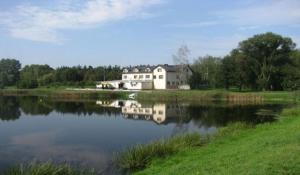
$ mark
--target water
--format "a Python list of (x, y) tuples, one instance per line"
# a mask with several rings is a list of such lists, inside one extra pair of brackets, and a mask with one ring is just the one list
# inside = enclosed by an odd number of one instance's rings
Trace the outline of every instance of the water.
[(282, 105), (275, 104), (243, 105), (209, 104), (205, 105), (196, 104), (154, 103), (143, 104), (136, 101), (91, 101), (85, 102), (63, 101), (54, 101), (39, 97), (0, 97), (0, 172), (6, 171), (7, 167), (35, 161), (53, 161), (57, 163), (62, 163), (67, 162), (77, 167), (94, 168), (98, 171), (107, 174), (119, 174), (110, 167), (113, 153), (123, 150), (133, 145), (140, 143), (147, 143), (153, 140), (169, 137), (180, 133), (193, 132), (198, 132), (203, 135), (216, 133), (219, 128), (235, 122), (245, 122), (255, 124), (265, 122), (271, 122), (276, 120), (276, 114), (282, 109)]

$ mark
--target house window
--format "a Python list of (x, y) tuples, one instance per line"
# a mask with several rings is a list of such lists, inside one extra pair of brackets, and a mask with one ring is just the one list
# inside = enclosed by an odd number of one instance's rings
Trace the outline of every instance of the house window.
[(123, 79), (127, 79), (127, 75), (125, 75), (124, 74)]
[(163, 75), (159, 75), (159, 79), (163, 79)]
[(159, 111), (159, 115), (163, 115), (163, 111)]
[(167, 85), (170, 85), (170, 81), (167, 81)]
[(149, 79), (150, 77), (150, 75), (146, 75), (146, 78)]
[(137, 79), (138, 76), (136, 75), (134, 75), (134, 79)]
[(157, 71), (159, 72), (162, 72), (162, 69), (160, 68), (159, 67)]
[(156, 75), (153, 75), (153, 79), (156, 79)]
[(146, 113), (150, 113), (149, 109), (146, 109), (145, 111)]
[(143, 79), (143, 75), (139, 75), (139, 79)]

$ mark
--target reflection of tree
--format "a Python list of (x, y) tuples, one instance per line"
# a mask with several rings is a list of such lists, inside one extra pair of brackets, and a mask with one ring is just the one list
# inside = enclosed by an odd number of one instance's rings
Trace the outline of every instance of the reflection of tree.
[(53, 109), (47, 100), (44, 99), (39, 97), (26, 96), (24, 97), (19, 97), (19, 99), (20, 107), (25, 114), (36, 115), (48, 115)]
[(18, 101), (17, 101), (16, 97), (0, 97), (0, 120), (15, 120), (19, 118), (21, 114), (20, 110), (19, 109)]
[(57, 112), (66, 113), (70, 113), (80, 115), (91, 115), (95, 113), (96, 114), (105, 114), (109, 116), (114, 115), (120, 114), (120, 109), (114, 108), (101, 107), (94, 102), (55, 102), (53, 107)]
[(247, 106), (243, 105), (245, 106), (232, 106), (228, 107), (224, 106), (222, 107), (214, 106), (206, 107), (192, 106), (188, 107), (188, 114), (193, 117), (193, 121), (198, 124), (204, 126), (210, 127), (211, 126), (224, 126), (228, 124), (228, 123), (239, 122), (253, 123), (254, 124), (266, 122), (270, 122), (275, 120), (275, 116), (273, 115), (258, 115), (256, 114), (259, 109), (279, 110), (282, 108), (278, 105), (251, 105)]

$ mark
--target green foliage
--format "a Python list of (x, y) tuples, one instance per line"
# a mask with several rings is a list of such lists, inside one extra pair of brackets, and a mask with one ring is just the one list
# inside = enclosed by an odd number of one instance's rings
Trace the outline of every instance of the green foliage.
[(255, 76), (255, 86), (258, 86), (260, 89), (269, 90), (277, 89), (278, 90), (282, 89), (281, 82), (282, 84), (282, 74), (280, 71), (281, 67), (285, 65), (290, 65), (290, 53), (295, 49), (295, 43), (290, 38), (284, 37), (270, 32), (268, 33), (256, 35), (240, 43), (238, 48), (238, 52), (245, 57), (247, 64), (248, 69), (250, 69)]
[(54, 69), (47, 65), (26, 65), (21, 71), (21, 77), (18, 83), (18, 88), (30, 89), (40, 87), (71, 86), (81, 87), (90, 86), (95, 87), (96, 81), (110, 80), (121, 79), (121, 68), (117, 66), (100, 67), (94, 68), (90, 66), (88, 67), (84, 66), (84, 67), (79, 66), (73, 67), (62, 67)]
[(203, 143), (199, 134), (194, 133), (194, 134), (179, 135), (169, 139), (152, 142), (152, 143), (144, 145), (137, 145), (131, 148), (130, 148), (124, 152), (117, 154), (115, 158), (115, 161), (118, 166), (124, 170), (131, 171), (133, 171), (144, 168), (149, 165), (150, 162), (155, 158), (163, 158), (167, 156), (175, 153), (182, 149), (184, 149), (202, 145)]
[(15, 85), (19, 78), (19, 70), (21, 69), (21, 65), (19, 61), (14, 59), (1, 59), (0, 62), (0, 88), (5, 88), (3, 87), (8, 86)]
[(28, 165), (21, 165), (17, 167), (13, 168), (12, 168), (5, 173), (4, 175), (93, 175), (97, 174), (93, 171), (83, 170), (76, 170), (69, 165), (65, 164), (66, 165), (54, 165), (53, 163), (49, 162), (47, 163), (38, 164), (36, 163), (32, 163)]
[(200, 57), (196, 60), (194, 62), (192, 66), (193, 74), (190, 81), (192, 89), (193, 88), (204, 88), (202, 87), (215, 88), (220, 87), (220, 83), (219, 79), (220, 75), (221, 59), (221, 58), (209, 56), (204, 56), (206, 57)]

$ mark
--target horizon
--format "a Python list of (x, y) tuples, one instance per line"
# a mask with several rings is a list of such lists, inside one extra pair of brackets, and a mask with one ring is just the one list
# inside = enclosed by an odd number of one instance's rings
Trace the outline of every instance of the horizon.
[(225, 0), (208, 2), (191, 0), (184, 2), (177, 0), (117, 0), (113, 1), (103, 0), (84, 1), (80, 0), (56, 0), (52, 1), (22, 0), (17, 0), (12, 2), (0, 1), (0, 38), (1, 36), (0, 47), (1, 58), (13, 58), (19, 60), (23, 66), (31, 64), (47, 64), (54, 68), (66, 66), (103, 66), (116, 65), (122, 67), (133, 65), (142, 65), (173, 64), (172, 56), (182, 44), (186, 44), (191, 51), (190, 63), (198, 57), (207, 55), (222, 57), (228, 54), (233, 49), (237, 47), (239, 42), (260, 33), (272, 32), (290, 38), (296, 43), (298, 49), (300, 42), (300, 2), (296, 0), (265, 1), (253, 0), (227, 3)]

